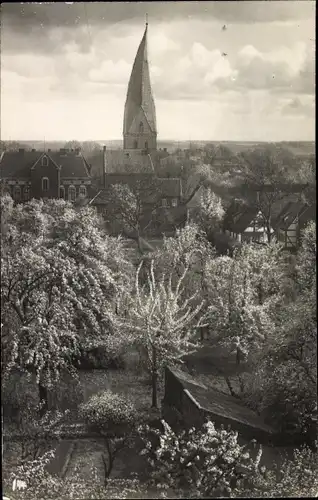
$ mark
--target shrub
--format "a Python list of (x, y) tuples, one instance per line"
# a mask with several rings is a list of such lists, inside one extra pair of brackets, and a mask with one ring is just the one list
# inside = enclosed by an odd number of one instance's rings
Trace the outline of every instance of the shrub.
[(135, 422), (137, 418), (137, 411), (134, 405), (126, 398), (109, 390), (93, 395), (88, 401), (80, 406), (80, 413), (88, 425), (99, 431), (108, 431), (115, 427), (131, 427)]
[(146, 446), (140, 453), (147, 456), (150, 467), (150, 485), (155, 484), (164, 489), (172, 488), (183, 493), (183, 498), (189, 497), (194, 498), (212, 498), (216, 496), (230, 496), (240, 490), (243, 483), (252, 481), (258, 472), (262, 451), (260, 447), (255, 458), (251, 455), (247, 445), (241, 446), (238, 442), (238, 434), (231, 431), (221, 430), (216, 430), (213, 423), (209, 421), (200, 429), (193, 429), (174, 432), (166, 422), (162, 420), (163, 430), (155, 429), (145, 426), (140, 428), (140, 434)]

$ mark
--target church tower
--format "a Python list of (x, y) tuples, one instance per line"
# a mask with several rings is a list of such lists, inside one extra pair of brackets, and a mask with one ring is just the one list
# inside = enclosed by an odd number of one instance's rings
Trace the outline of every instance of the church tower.
[(133, 149), (146, 150), (150, 152), (156, 150), (157, 146), (157, 135), (155, 105), (152, 93), (147, 52), (147, 37), (148, 23), (146, 23), (145, 31), (137, 52), (130, 77), (125, 105), (123, 134), (124, 142), (124, 149)]

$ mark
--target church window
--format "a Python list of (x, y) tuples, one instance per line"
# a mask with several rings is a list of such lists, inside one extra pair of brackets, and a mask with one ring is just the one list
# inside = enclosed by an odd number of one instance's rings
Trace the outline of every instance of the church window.
[(86, 197), (86, 187), (85, 185), (81, 185), (79, 188), (79, 197), (84, 198)]
[(43, 156), (42, 159), (42, 166), (48, 166), (48, 158), (45, 156)]
[(136, 139), (134, 142), (134, 149), (137, 149), (138, 147), (138, 142)]
[(162, 201), (162, 207), (168, 207), (168, 203), (167, 199), (163, 198)]
[(175, 207), (178, 205), (178, 200), (176, 199), (172, 199), (172, 206)]
[(46, 192), (47, 191), (49, 190), (49, 179), (47, 177), (43, 177), (42, 180), (42, 191)]
[(24, 201), (28, 201), (30, 198), (30, 186), (26, 186), (28, 185), (24, 186), (23, 193), (23, 197)]
[(21, 187), (17, 185), (15, 187), (14, 185), (13, 192), (13, 199), (16, 201), (20, 201), (21, 199)]
[(144, 133), (144, 126), (143, 122), (140, 122), (139, 129), (139, 133), (142, 134)]
[(65, 190), (64, 186), (60, 186), (59, 193), (59, 198), (61, 199), (65, 199)]
[(75, 201), (76, 197), (76, 189), (72, 184), (70, 187), (69, 185), (68, 192), (68, 197), (69, 201)]

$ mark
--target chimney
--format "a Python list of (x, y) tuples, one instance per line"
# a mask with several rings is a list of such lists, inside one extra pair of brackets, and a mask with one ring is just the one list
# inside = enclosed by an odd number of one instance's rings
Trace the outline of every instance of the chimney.
[(106, 146), (103, 146), (103, 180), (104, 188), (106, 188), (106, 170), (107, 166), (106, 159)]

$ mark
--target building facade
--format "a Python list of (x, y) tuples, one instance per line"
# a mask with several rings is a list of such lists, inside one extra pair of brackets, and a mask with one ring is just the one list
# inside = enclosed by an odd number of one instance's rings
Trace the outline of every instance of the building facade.
[(19, 149), (19, 151), (9, 151), (2, 154), (0, 162), (0, 175), (3, 191), (9, 193), (16, 202), (25, 202), (33, 198), (41, 199), (58, 198), (68, 200), (72, 202), (79, 198), (89, 198), (91, 195), (91, 180), (89, 170), (89, 166), (79, 150), (72, 150), (62, 149), (59, 151), (27, 151), (23, 149)]

